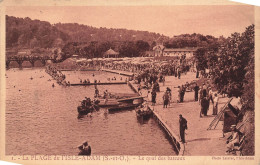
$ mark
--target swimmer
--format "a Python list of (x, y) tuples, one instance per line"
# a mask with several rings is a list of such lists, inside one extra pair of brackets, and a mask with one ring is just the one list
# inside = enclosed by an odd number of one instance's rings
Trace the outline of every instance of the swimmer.
[(55, 87), (54, 83), (53, 82), (52, 87)]

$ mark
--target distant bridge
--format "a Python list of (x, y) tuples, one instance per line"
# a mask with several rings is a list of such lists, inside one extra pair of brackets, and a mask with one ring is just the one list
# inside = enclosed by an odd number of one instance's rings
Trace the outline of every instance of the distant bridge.
[(26, 55), (28, 56), (12, 56), (6, 57), (6, 68), (9, 68), (9, 64), (13, 61), (16, 61), (19, 65), (20, 68), (22, 68), (22, 63), (25, 61), (29, 61), (31, 64), (33, 68), (36, 61), (41, 61), (41, 63), (45, 66), (47, 61), (49, 60), (53, 62), (56, 62), (56, 58), (55, 58), (48, 56), (30, 56)]

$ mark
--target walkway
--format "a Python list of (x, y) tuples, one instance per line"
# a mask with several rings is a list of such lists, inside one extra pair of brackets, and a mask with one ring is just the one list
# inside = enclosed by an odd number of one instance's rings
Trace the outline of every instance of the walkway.
[(100, 69), (103, 71), (107, 72), (114, 73), (126, 76), (133, 76), (133, 73), (132, 72), (124, 71), (117, 70), (107, 69)]
[[(176, 86), (195, 80), (195, 73), (187, 73), (187, 75), (182, 75), (181, 79), (178, 79), (173, 76), (167, 76), (166, 81), (164, 86), (160, 82), (160, 90), (162, 91), (157, 93), (157, 102), (155, 106), (151, 106), (154, 110), (160, 117), (171, 129), (175, 135), (179, 136), (179, 114), (182, 114), (184, 118), (186, 118), (188, 122), (188, 130), (186, 130), (186, 139), (184, 155), (187, 156), (213, 156), (225, 155), (226, 147), (225, 142), (226, 142), (225, 138), (222, 138), (222, 123), (220, 122), (215, 130), (206, 130), (214, 118), (211, 114), (212, 114), (212, 106), (211, 104), (208, 112), (209, 116), (200, 118), (199, 115), (200, 111), (200, 107), (199, 103), (194, 101), (194, 92), (186, 92), (184, 98), (184, 103), (176, 103), (177, 97), (178, 95)], [(170, 87), (172, 91), (173, 99), (171, 105), (167, 108), (163, 108), (163, 94), (166, 90), (166, 87)], [(219, 103), (219, 111), (229, 98), (220, 98)], [(143, 96), (147, 96), (147, 90), (141, 90)], [(134, 87), (137, 88), (137, 84), (133, 84)]]

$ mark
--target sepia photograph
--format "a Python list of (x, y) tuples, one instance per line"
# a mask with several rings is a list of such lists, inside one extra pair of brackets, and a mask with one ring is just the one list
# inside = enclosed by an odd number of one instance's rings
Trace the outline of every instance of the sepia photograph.
[(193, 156), (210, 156), (210, 160), (250, 160), (253, 164), (256, 149), (255, 120), (255, 6), (235, 3), (231, 5), (178, 5), (112, 6), (76, 6), (60, 5), (40, 6), (20, 5), (6, 6), (0, 17), (5, 22), (4, 31), (4, 53), (5, 66), (0, 66), (4, 71), (3, 79), (4, 83), (3, 103), (5, 104), (4, 118), (4, 155), (9, 156), (12, 162), (21, 161), (55, 160), (54, 155), (60, 156), (60, 160), (109, 161), (137, 161), (142, 162), (184, 160)]

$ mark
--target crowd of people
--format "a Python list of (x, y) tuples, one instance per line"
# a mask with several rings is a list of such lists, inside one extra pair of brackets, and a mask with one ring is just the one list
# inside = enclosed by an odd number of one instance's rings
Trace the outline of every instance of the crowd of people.
[[(66, 77), (60, 70), (55, 67), (51, 66), (47, 66), (45, 71), (54, 79), (55, 79), (58, 84), (67, 86), (71, 85), (70, 84), (69, 80), (67, 83), (66, 78)], [(54, 84), (51, 86), (54, 87)]]
[[(88, 77), (87, 79), (82, 80), (81, 78), (80, 80), (80, 84), (86, 84), (95, 83), (93, 84), (100, 83), (101, 83), (101, 81), (96, 79), (92, 80), (92, 83), (91, 81)], [(123, 81), (127, 82), (128, 81), (127, 77), (124, 81), (123, 78), (123, 77), (118, 78), (118, 79), (114, 76), (115, 77), (107, 78), (107, 82), (113, 82), (118, 81), (122, 82)], [(95, 77), (94, 73), (93, 72), (92, 76)]]

